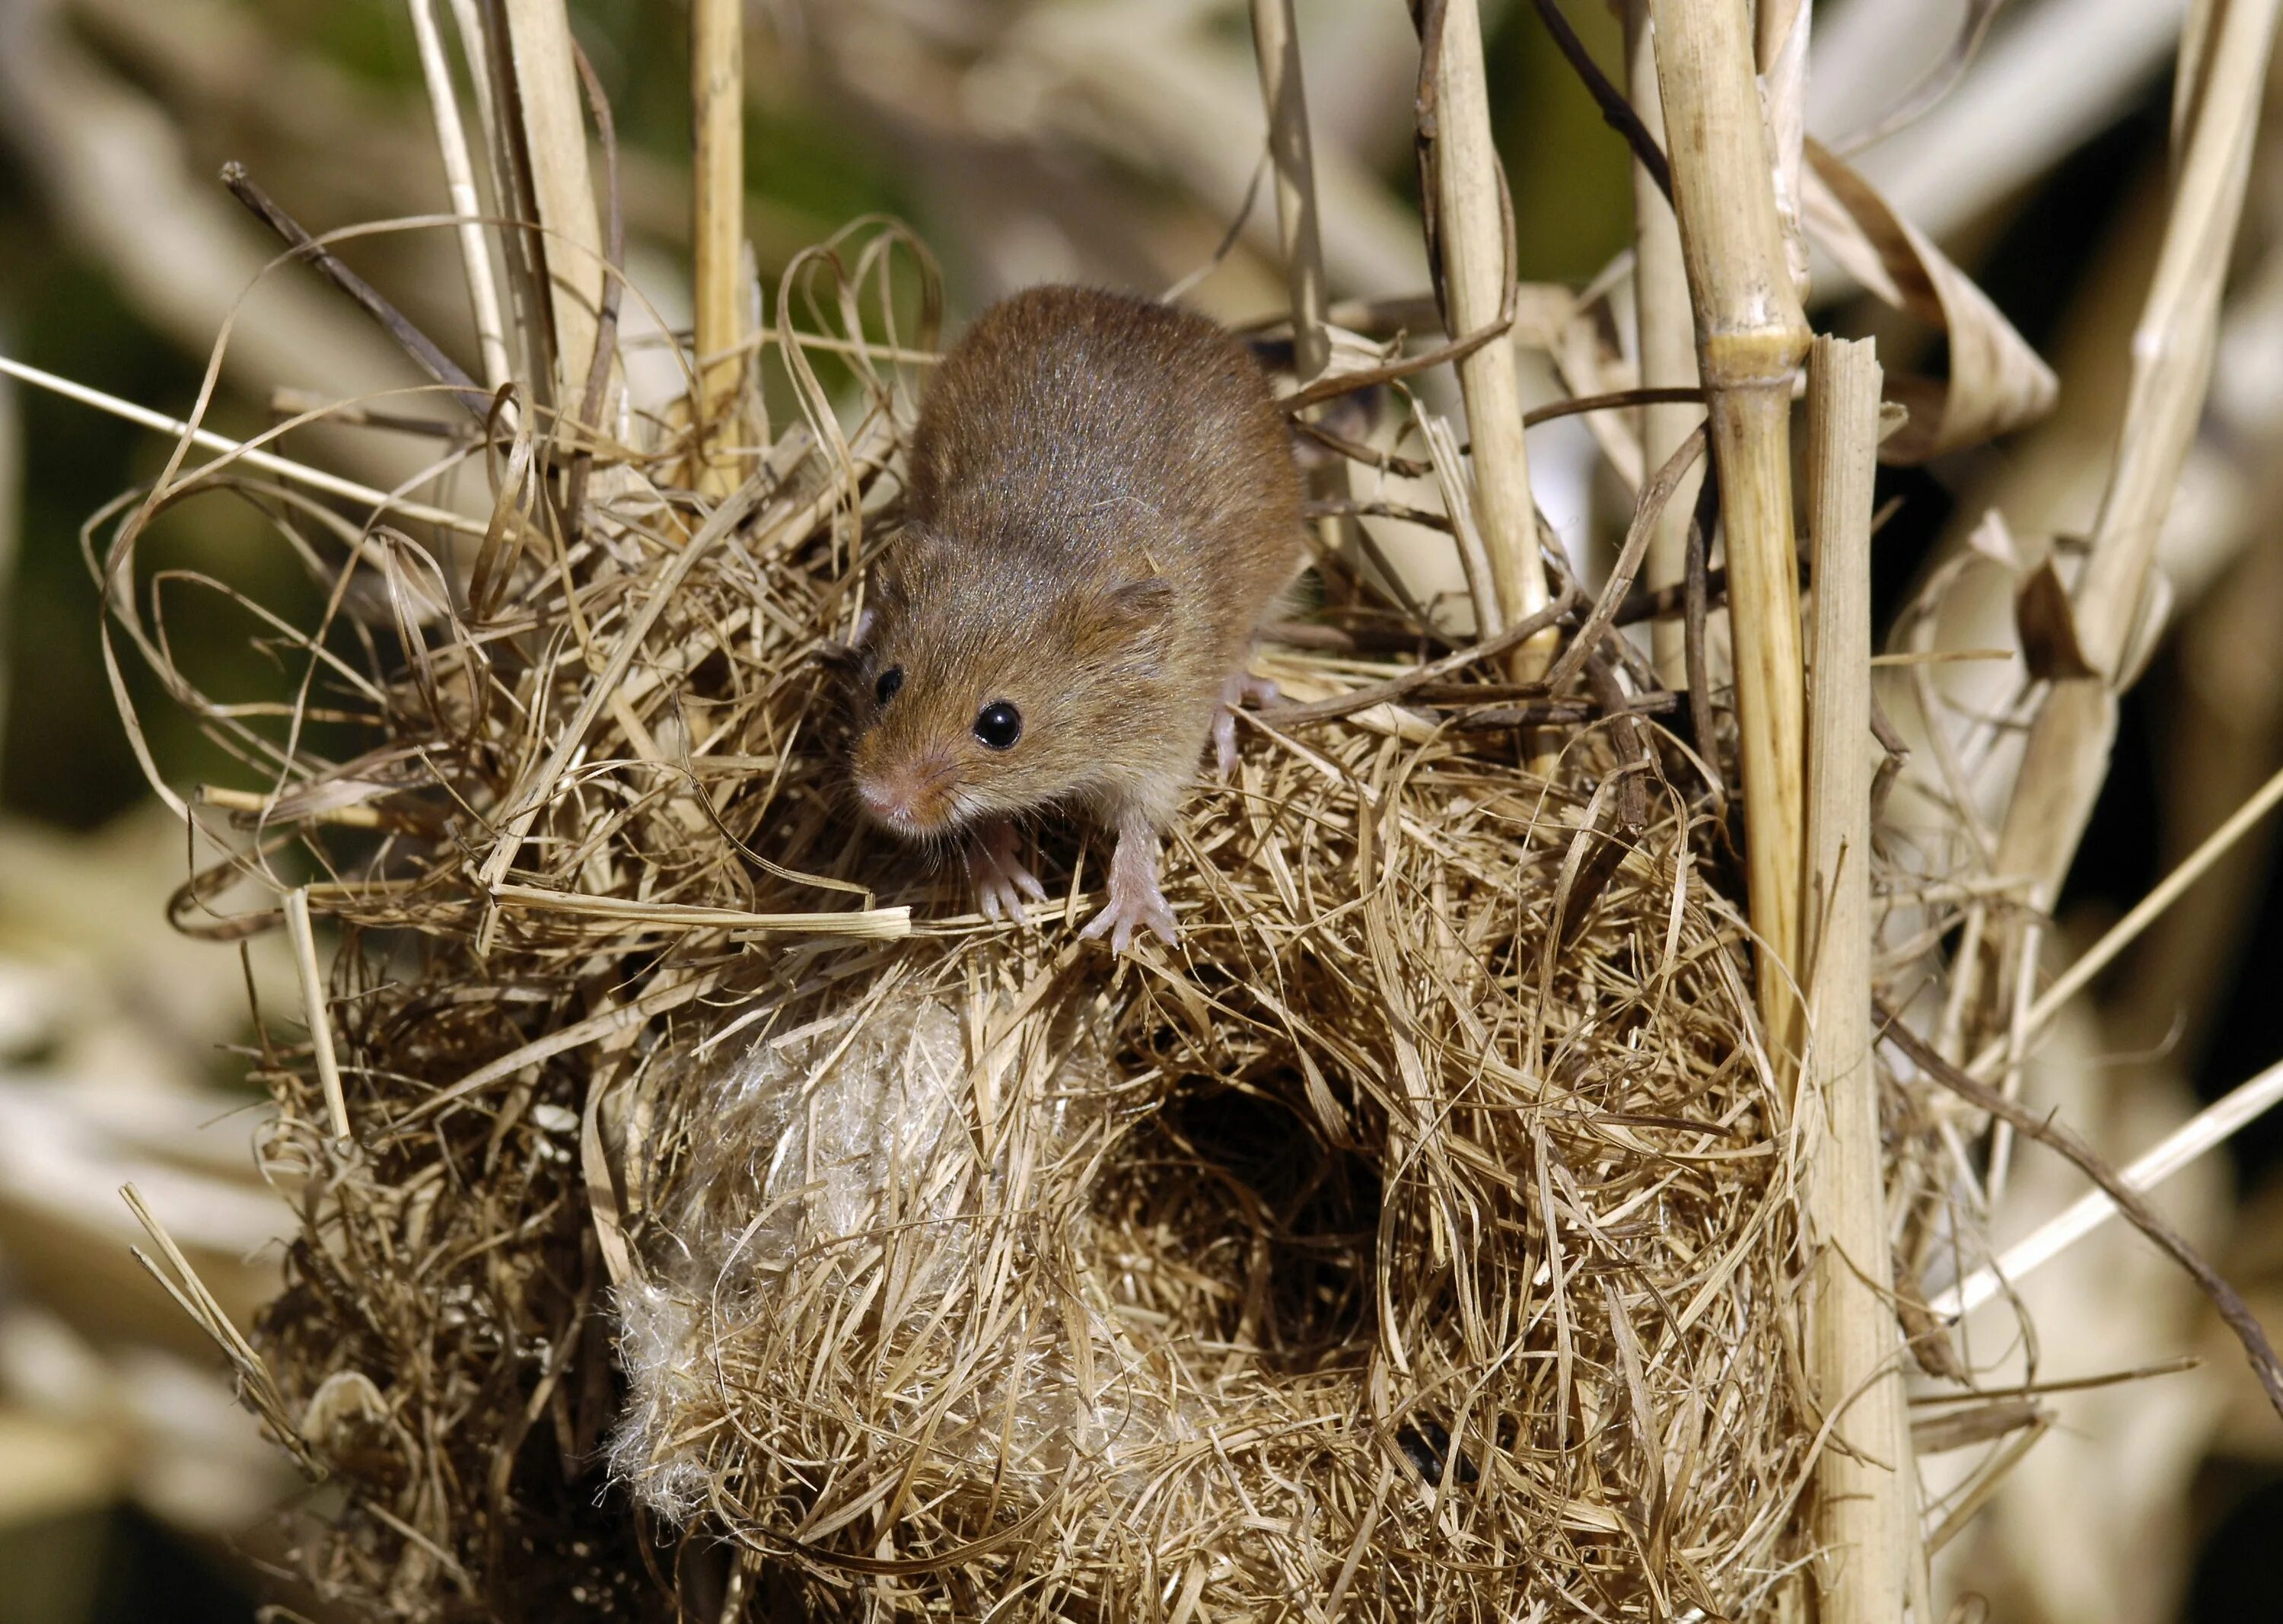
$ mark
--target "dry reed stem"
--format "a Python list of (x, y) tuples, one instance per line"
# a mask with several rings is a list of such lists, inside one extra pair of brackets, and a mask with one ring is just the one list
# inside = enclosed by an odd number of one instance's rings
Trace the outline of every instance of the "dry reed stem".
[(1759, 943), (1756, 983), (1772, 1050), (1786, 1052), (1794, 1036), (1804, 827), (1804, 726), (1788, 440), (1789, 393), (1809, 338), (1785, 259), (1743, 0), (1657, 0), (1653, 11), (1659, 82), (1670, 135), (1677, 211), (1696, 319), (1699, 368), (1706, 389), (1727, 553), (1751, 919)]
[(1251, 17), (1261, 90), (1267, 118), (1282, 258), (1292, 315), (1295, 371), (1300, 385), (1315, 381), (1331, 358), (1326, 323), (1327, 292), (1319, 223), (1313, 149), (1292, 0), (1251, 0)]
[(1999, 834), (1997, 871), (2033, 877), (2032, 906), (2049, 909), (2071, 863), (2107, 768), (2115, 728), (2115, 690), (2137, 621), (2144, 611), (2156, 544), (2208, 393), (2223, 288), (2240, 216), (2279, 8), (2277, 0), (2232, 0), (2222, 7), (2207, 50), (2184, 55), (2175, 106), (2194, 111), (2180, 152), (2172, 204), (2156, 269), (2134, 335), (2132, 376), (2112, 471), (2092, 537), (2084, 573), (2071, 599), (2077, 641), (2096, 675), (2057, 682), (2038, 714)]
[(691, 22), (694, 329), (693, 342), (699, 378), (696, 402), (694, 487), (703, 495), (719, 498), (743, 479), (744, 457), (720, 449), (744, 443), (745, 355), (744, 350), (743, 270), (744, 195), (743, 6), (740, 0), (692, 0)]
[[(1635, 237), (1634, 298), (1641, 385), (1648, 388), (1695, 387), (1698, 383), (1695, 328), (1677, 220), (1671, 203), (1647, 167), (1637, 159), (1632, 168)], [(1625, 0), (1624, 14), (1628, 94), (1648, 137), (1661, 145), (1664, 139), (1663, 105), (1657, 85), (1649, 0)], [(1644, 578), (1651, 589), (1679, 591), (1686, 580), (1687, 535), (1700, 473), (1692, 474), (1661, 515), (1649, 550)], [(1640, 431), (1645, 467), (1657, 467), (1704, 418), (1701, 404), (1662, 402), (1643, 407)], [(1676, 692), (1687, 687), (1685, 625), (1680, 616), (1666, 616), (1652, 623), (1652, 648), (1659, 678)]]
[[(1303, 387), (1320, 379), (1332, 358), (1327, 316), (1328, 294), (1321, 243), (1314, 158), (1292, 0), (1252, 0), (1251, 10), (1257, 66), (1268, 126), (1269, 152), (1274, 172), (1281, 249), (1291, 313), (1296, 381)], [(1309, 496), (1318, 501), (1337, 503), (1351, 497), (1352, 486), (1346, 461), (1334, 458), (1307, 472)], [(1342, 557), (1353, 552), (1354, 526), (1338, 516), (1327, 516), (1318, 528), (1327, 552)]]
[(1870, 341), (1844, 342), (1819, 335), (1810, 350), (1807, 402), (1806, 514), (1812, 545), (1813, 652), (1808, 757), (1812, 1035), (1807, 1083), (1820, 1107), (1823, 1133), (1806, 1152), (1808, 1206), (1817, 1238), (1809, 1341), (1812, 1391), (1833, 1425), (1817, 1464), (1819, 1612), (1823, 1624), (1888, 1624), (1902, 1616), (1914, 1539), (1912, 1464), (1895, 1317), (1878, 1078), (1872, 1042), (1871, 785), (1871, 519), (1879, 429), (1881, 372)]
[(309, 1033), (314, 1063), (335, 1140), (347, 1143), (354, 1138), (333, 1042), (332, 1025), (326, 1005), (326, 984), (319, 969), (307, 887), (297, 887), (286, 893), (284, 909), (303, 1000), (305, 1021)]
[[(1492, 634), (1542, 608), (1548, 597), (1531, 496), (1514, 340), (1505, 329), (1512, 277), (1508, 214), (1491, 127), (1477, 0), (1445, 0), (1428, 13), (1438, 20), (1423, 43), (1438, 52), (1431, 66), (1434, 176), (1444, 295), (1454, 339), (1495, 330), (1495, 334), (1457, 363), (1472, 447), (1476, 487), (1475, 511), (1497, 589), (1500, 619), (1480, 630)], [(1522, 647), (1511, 663), (1517, 681), (1538, 675), (1551, 660), (1556, 640), (1548, 634)]]
[(434, 382), (449, 386), (471, 414), (481, 419), (490, 405), (488, 396), (460, 366), (389, 301), (337, 257), (325, 241), (314, 238), (253, 180), (243, 164), (233, 161), (223, 164), (220, 178), (238, 201), (296, 252), (293, 256), (309, 264), (382, 327), (416, 365)]
[(493, 0), (504, 17), (506, 38), (491, 43), (511, 64), (521, 129), (515, 133), (526, 154), (538, 224), (546, 235), (532, 237), (543, 266), (555, 360), (554, 398), (567, 417), (574, 414), (588, 383), (604, 301), (605, 272), (600, 223), (590, 172), (584, 110), (567, 13), (560, 0)]
[[(453, 212), (461, 218), (456, 233), (479, 347), (483, 383), (495, 392), (511, 377), (499, 296), (469, 148), (450, 68), (435, 19), (434, 0), (407, 0)], [(479, 64), (473, 78), (481, 84), (484, 78)]]

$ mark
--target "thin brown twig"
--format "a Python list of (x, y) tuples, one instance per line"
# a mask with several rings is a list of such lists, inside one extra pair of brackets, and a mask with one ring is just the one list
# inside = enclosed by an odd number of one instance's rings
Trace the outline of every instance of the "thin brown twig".
[(1535, 7), (1548, 33), (1595, 103), (1604, 121), (1626, 141), (1633, 155), (1670, 203), (1673, 194), (1670, 163), (1664, 148), (1648, 129), (1626, 98), (1603, 74), (1572, 28), (1556, 0), (1534, 0)]
[(2010, 1123), (2019, 1134), (2041, 1143), (2072, 1163), (2110, 1198), (2119, 1212), (2186, 1272), (2209, 1298), (2243, 1347), (2254, 1373), (2279, 1417), (2283, 1416), (2283, 1367), (2259, 1322), (2240, 1296), (2186, 1240), (2076, 1133), (2055, 1118), (2042, 1115), (1975, 1079), (1942, 1056), (1882, 1000), (1874, 998), (1882, 1038), (1893, 1043), (1922, 1074), (1985, 1113)]
[(1287, 416), (1295, 416), (1313, 406), (1347, 394), (1467, 359), (1484, 347), (1508, 332), (1514, 320), (1510, 312), (1432, 350), (1373, 367), (1334, 374), (1280, 398), (1278, 404)]
[[(1671, 386), (1633, 388), (1555, 401), (1527, 411), (1523, 418), (1525, 430), (1570, 416), (1607, 410), (1621, 410), (1661, 403), (1701, 403), (1703, 396), (1701, 387)], [(1435, 472), (1431, 461), (1403, 457), (1342, 434), (1317, 422), (1295, 421), (1295, 431), (1353, 460), (1406, 478), (1424, 478)], [(1470, 441), (1461, 441), (1458, 449), (1463, 453), (1471, 449)]]
[(382, 294), (343, 262), (274, 201), (250, 176), (243, 164), (233, 160), (223, 165), (220, 173), (223, 183), (245, 207), (385, 329), (433, 381), (451, 387), (464, 405), (481, 420), (490, 411), (491, 395)]

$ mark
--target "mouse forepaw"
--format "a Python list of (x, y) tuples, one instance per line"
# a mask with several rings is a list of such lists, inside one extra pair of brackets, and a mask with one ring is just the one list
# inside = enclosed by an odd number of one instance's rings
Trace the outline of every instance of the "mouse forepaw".
[(1235, 767), (1237, 755), (1235, 707), (1248, 703), (1257, 707), (1273, 703), (1280, 695), (1274, 682), (1239, 670), (1225, 680), (1212, 730), (1218, 777), (1225, 781)]
[(978, 909), (990, 922), (1023, 918), (1025, 900), (1047, 901), (1046, 888), (1019, 859), (1017, 833), (1012, 824), (1002, 821), (978, 830), (966, 846), (966, 863)]
[(1171, 947), (1178, 943), (1178, 924), (1160, 886), (1156, 834), (1152, 831), (1122, 828), (1109, 871), (1109, 903), (1079, 932), (1082, 938), (1094, 939), (1108, 934), (1113, 951), (1121, 954), (1127, 950), (1137, 930), (1151, 931)]

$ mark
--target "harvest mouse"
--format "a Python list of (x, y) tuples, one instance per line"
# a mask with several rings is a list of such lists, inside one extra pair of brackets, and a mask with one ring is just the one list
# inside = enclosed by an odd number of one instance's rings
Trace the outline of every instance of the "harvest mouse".
[(1068, 286), (1038, 286), (987, 309), (943, 359), (925, 394), (910, 452), (908, 526), (886, 552), (857, 642), (860, 678), (853, 780), (870, 818), (911, 840), (961, 842), (983, 912), (995, 919), (1046, 894), (1018, 855), (1015, 820), (1057, 807), (1082, 809), (1117, 832), (1106, 906), (1083, 930), (1123, 951), (1138, 928), (1176, 941), (1175, 919), (1159, 886), (1158, 842), (1211, 737), (1224, 775), (1235, 758), (1234, 703), (1274, 694), (1245, 669), (1254, 629), (1299, 566), (1304, 532), (1299, 480), (1288, 430), (1255, 358), (1212, 321), (1140, 298)]

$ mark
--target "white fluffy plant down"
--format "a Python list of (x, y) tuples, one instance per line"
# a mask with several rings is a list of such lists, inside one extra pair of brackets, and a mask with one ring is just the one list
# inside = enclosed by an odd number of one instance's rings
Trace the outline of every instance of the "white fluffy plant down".
[[(968, 1035), (944, 1001), (898, 1000), (791, 1040), (760, 1041), (730, 1057), (677, 1056), (684, 1165), (668, 1171), (644, 1277), (619, 1289), (616, 1305), (629, 1399), (610, 1447), (610, 1469), (651, 1511), (680, 1525), (727, 1493), (747, 1508), (798, 1485), (744, 1480), (753, 1456), (736, 1433), (774, 1409), (755, 1390), (780, 1386), (788, 1427), (871, 1430), (885, 1448), (928, 1432), (931, 1456), (955, 1476), (993, 1471), (1059, 1477), (1077, 1468), (1117, 1475), (1134, 1449), (1191, 1436), (1193, 1425), (1105, 1316), (1079, 1303), (1085, 1191), (1125, 1118), (1095, 1033), (1078, 1033), (1045, 1089), (1004, 1102), (992, 1131), (980, 1128)], [(878, 1365), (864, 1415), (822, 1417), (798, 1401), (808, 1373), (856, 1340)], [(1072, 1287), (1041, 1323), (1021, 1277), (1039, 1271)], [(793, 1456), (794, 1436), (779, 1436), (771, 1456)]]

